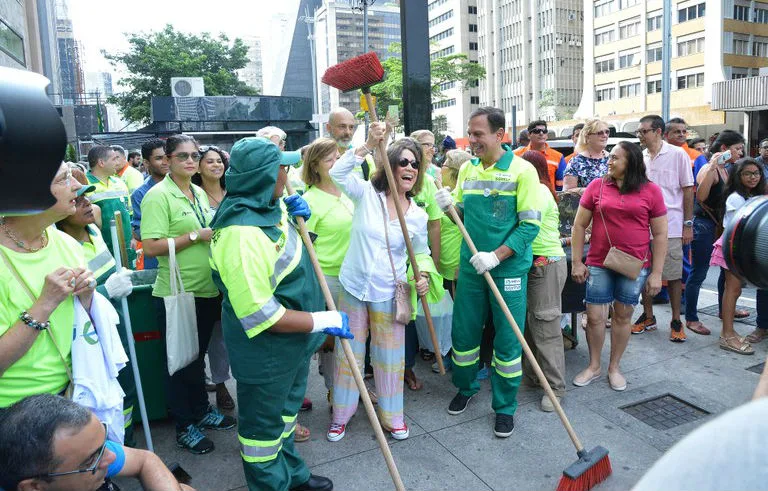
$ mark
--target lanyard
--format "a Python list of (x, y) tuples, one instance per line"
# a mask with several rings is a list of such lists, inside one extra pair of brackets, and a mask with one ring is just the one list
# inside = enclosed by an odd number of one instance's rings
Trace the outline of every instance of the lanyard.
[(207, 227), (207, 222), (205, 214), (200, 206), (199, 200), (194, 190), (195, 189), (190, 188), (191, 193), (192, 191), (194, 204), (190, 201), (190, 205), (198, 221), (201, 228)]

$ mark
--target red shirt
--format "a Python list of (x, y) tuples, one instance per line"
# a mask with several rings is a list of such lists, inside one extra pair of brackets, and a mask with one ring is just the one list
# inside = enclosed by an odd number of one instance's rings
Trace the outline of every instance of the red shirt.
[[(651, 237), (649, 230), (651, 219), (666, 215), (667, 211), (660, 188), (655, 184), (649, 182), (633, 193), (621, 195), (614, 182), (608, 179), (595, 179), (587, 187), (579, 204), (593, 213), (592, 222), (592, 232), (586, 265), (602, 267), (605, 258), (610, 248), (606, 227), (600, 214), (601, 205), (612, 244), (619, 249), (639, 259), (647, 258), (644, 267), (650, 267), (651, 252), (649, 246)], [(603, 181), (602, 202), (600, 205), (600, 192)]]

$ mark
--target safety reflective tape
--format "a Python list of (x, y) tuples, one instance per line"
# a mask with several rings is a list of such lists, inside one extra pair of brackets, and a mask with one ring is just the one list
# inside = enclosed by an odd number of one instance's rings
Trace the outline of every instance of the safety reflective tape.
[(541, 212), (537, 210), (527, 210), (518, 213), (518, 221), (527, 220), (536, 220), (541, 221)]
[(88, 262), (88, 269), (94, 273), (94, 276), (98, 278), (104, 272), (100, 270), (105, 267), (108, 269), (115, 265), (115, 261), (113, 256), (109, 252), (106, 248), (94, 257)]
[(494, 354), (492, 362), (492, 365), (500, 376), (507, 378), (511, 378), (520, 377), (522, 374), (521, 357), (517, 357), (516, 359), (506, 362), (499, 359)]
[(462, 185), (462, 190), (478, 190), (483, 191), (487, 189), (491, 191), (515, 191), (517, 187), (517, 182), (503, 182), (488, 180), (477, 180), (475, 181), (464, 181)]
[(276, 262), (274, 272), (270, 279), (271, 285), (273, 289), (277, 287), (277, 280), (286, 270), (294, 258), (298, 249), (298, 235), (292, 227), (288, 227), (288, 232), (287, 243), (282, 253)]
[(132, 418), (133, 406), (123, 410), (124, 420), (124, 427), (127, 428), (132, 425)]
[(240, 319), (241, 325), (245, 331), (260, 325), (268, 320), (279, 311), (282, 306), (277, 299), (273, 296), (258, 310), (247, 316)]
[(297, 422), (295, 420), (291, 422), (286, 422), (285, 425), (284, 431), (282, 434), (282, 438), (285, 439), (289, 438), (290, 436), (294, 431), (296, 427)]
[(478, 347), (468, 351), (463, 352), (457, 351), (454, 347), (452, 358), (455, 365), (462, 366), (468, 366), (478, 362), (479, 358), (480, 347)]
[(99, 193), (94, 193), (87, 196), (91, 202), (95, 202), (107, 199), (121, 198), (125, 197), (125, 193), (122, 191), (107, 191)]
[(248, 439), (238, 435), (241, 446), (241, 456), (245, 462), (256, 463), (267, 462), (276, 459), (282, 447), (283, 437), (270, 441), (263, 441)]

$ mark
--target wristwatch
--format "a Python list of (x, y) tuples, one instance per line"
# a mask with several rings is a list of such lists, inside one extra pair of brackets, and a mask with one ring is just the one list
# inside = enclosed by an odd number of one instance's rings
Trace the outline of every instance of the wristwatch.
[(198, 240), (199, 236), (199, 235), (198, 231), (194, 231), (189, 233), (189, 237), (190, 241), (194, 243), (195, 242)]
[(694, 223), (695, 222), (691, 219), (692, 220), (685, 220), (683, 223), (684, 226), (687, 227), (692, 227)]

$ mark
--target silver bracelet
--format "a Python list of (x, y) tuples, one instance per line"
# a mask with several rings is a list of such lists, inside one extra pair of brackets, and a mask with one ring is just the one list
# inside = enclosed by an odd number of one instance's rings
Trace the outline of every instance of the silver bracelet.
[(30, 327), (39, 331), (42, 331), (48, 329), (50, 325), (50, 321), (40, 322), (36, 321), (27, 311), (23, 311), (20, 316), (20, 320)]

